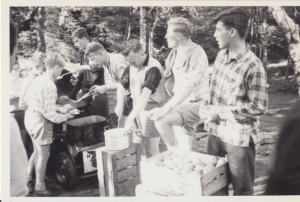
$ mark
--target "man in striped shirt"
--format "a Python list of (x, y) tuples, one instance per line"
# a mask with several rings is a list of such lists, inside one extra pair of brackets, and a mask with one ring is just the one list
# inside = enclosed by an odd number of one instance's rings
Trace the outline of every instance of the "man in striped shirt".
[[(47, 162), (50, 155), (50, 144), (52, 143), (53, 131), (53, 123), (60, 123), (68, 120), (74, 117), (72, 114), (57, 114), (55, 107), (55, 103), (57, 99), (57, 90), (54, 81), (61, 73), (65, 66), (65, 62), (61, 55), (54, 53), (49, 53), (45, 60), (46, 72), (33, 80), (27, 91), (26, 98), (27, 109), (25, 115), (25, 126), (33, 141), (35, 155), (32, 155), (31, 158), (36, 158), (36, 164), (35, 168), (36, 178), (35, 188), (34, 192), (35, 196), (51, 196), (59, 194), (51, 191), (46, 188), (44, 179), (45, 175)], [(27, 178), (29, 191), (33, 191), (32, 175), (28, 175)], [(34, 161), (34, 159), (30, 159), (30, 161)]]
[(207, 153), (211, 155), (224, 156), (227, 154), (229, 166), (231, 174), (231, 180), (233, 184), (234, 195), (253, 195), (255, 159), (255, 146), (258, 142), (259, 126), (259, 117), (265, 113), (267, 109), (268, 101), (266, 82), (266, 73), (261, 61), (257, 57), (250, 49), (245, 42), (248, 24), (248, 16), (242, 8), (233, 8), (223, 12), (215, 18), (216, 26), (216, 30), (214, 36), (218, 42), (221, 51), (219, 52), (215, 61), (213, 74), (211, 78), (209, 94), (203, 101), (199, 112), (201, 119), (205, 119), (205, 129), (212, 134), (209, 135)]

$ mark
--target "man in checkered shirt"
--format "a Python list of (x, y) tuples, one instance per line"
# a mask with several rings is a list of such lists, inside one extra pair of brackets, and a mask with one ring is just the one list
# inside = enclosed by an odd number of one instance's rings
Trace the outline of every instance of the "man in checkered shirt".
[(231, 180), (233, 184), (234, 195), (253, 195), (255, 160), (255, 146), (258, 142), (259, 126), (259, 117), (265, 113), (267, 109), (268, 101), (266, 82), (266, 73), (261, 61), (257, 57), (250, 49), (245, 41), (249, 19), (246, 13), (240, 8), (233, 8), (223, 12), (215, 18), (216, 28), (214, 35), (221, 49), (217, 56), (214, 66), (214, 71), (211, 77), (209, 95), (202, 102), (202, 106), (199, 111), (201, 119), (205, 119), (205, 129), (212, 134), (209, 135), (207, 153), (211, 155), (221, 156), (223, 157), (227, 154), (231, 176)]

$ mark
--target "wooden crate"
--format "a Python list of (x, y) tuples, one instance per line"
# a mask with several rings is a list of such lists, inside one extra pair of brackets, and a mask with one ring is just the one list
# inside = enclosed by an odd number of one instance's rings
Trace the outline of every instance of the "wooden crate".
[[(211, 171), (201, 176), (198, 176), (186, 173), (174, 171), (168, 168), (158, 166), (147, 163), (156, 157), (161, 158), (162, 156), (169, 155), (169, 151), (166, 151), (148, 159), (141, 165), (142, 169), (142, 180), (143, 184), (165, 190), (166, 191), (178, 193), (189, 196), (203, 196), (212, 195), (225, 187), (227, 187), (230, 182), (230, 179), (228, 162), (217, 167), (216, 167)], [(186, 151), (183, 155), (190, 158), (199, 158), (205, 161), (212, 156), (194, 152)]]
[[(166, 197), (181, 196), (185, 196), (185, 195), (178, 193), (166, 191), (162, 189), (160, 189), (145, 185), (146, 184), (140, 184), (136, 186), (136, 197), (145, 197), (149, 196), (158, 197)], [(228, 196), (228, 186), (226, 186), (212, 195), (213, 196)]]
[(135, 196), (135, 189), (136, 185), (140, 183), (140, 152), (138, 144), (132, 144), (129, 148), (119, 151), (109, 151), (107, 150), (102, 152), (103, 158), (104, 179), (105, 183), (105, 196)]
[(179, 196), (183, 196), (182, 194), (174, 193), (175, 192), (170, 192), (160, 189), (155, 188), (150, 186), (148, 186), (144, 184), (140, 184), (136, 186), (136, 197), (145, 197), (149, 196), (158, 197), (168, 197)]

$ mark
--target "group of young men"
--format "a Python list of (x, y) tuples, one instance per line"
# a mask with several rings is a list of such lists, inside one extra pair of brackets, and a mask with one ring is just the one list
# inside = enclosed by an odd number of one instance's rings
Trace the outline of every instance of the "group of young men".
[[(172, 49), (165, 63), (165, 71), (157, 60), (144, 52), (142, 44), (136, 39), (124, 42), (121, 53), (117, 54), (107, 52), (102, 45), (96, 42), (90, 42), (86, 31), (82, 28), (77, 29), (72, 36), (75, 46), (85, 53), (81, 59), (81, 65), (77, 71), (81, 72), (77, 78), (71, 78), (74, 88), (70, 88), (70, 92), (77, 88), (75, 95), (81, 88), (84, 93), (90, 93), (94, 95), (88, 103), (94, 114), (104, 116), (110, 121), (109, 105), (106, 93), (109, 90), (117, 90), (117, 105), (114, 112), (120, 117), (126, 114), (125, 128), (130, 131), (138, 127), (141, 133), (133, 133), (133, 141), (141, 144), (145, 151), (144, 156), (149, 157), (159, 153), (160, 136), (171, 151), (178, 152), (178, 135), (191, 137), (194, 126), (201, 121), (205, 121), (205, 130), (210, 132), (207, 148), (207, 154), (223, 157), (227, 154), (233, 187), (235, 195), (253, 195), (255, 152), (255, 146), (258, 140), (259, 126), (259, 118), (267, 109), (268, 101), (265, 70), (261, 62), (250, 49), (245, 40), (248, 26), (248, 15), (240, 8), (233, 8), (220, 14), (215, 18), (216, 28), (214, 35), (221, 50), (216, 57), (212, 75), (208, 75), (208, 58), (202, 47), (192, 42), (193, 26), (187, 19), (181, 17), (171, 18), (168, 22), (167, 33), (165, 37), (168, 43), (168, 47)], [(60, 114), (56, 112), (55, 103), (59, 87), (55, 87), (55, 81), (64, 69), (65, 63), (62, 57), (56, 53), (49, 53), (44, 61), (46, 72), (34, 78), (25, 93), (29, 95), (24, 103), (27, 107), (25, 114), (25, 126), (34, 143), (34, 154), (30, 159), (27, 174), (27, 184), (30, 191), (34, 191), (37, 196), (45, 195), (50, 196), (55, 194), (45, 187), (44, 179), (49, 152), (49, 146), (52, 141), (52, 123), (60, 123), (72, 118), (73, 114)], [(165, 87), (173, 97), (165, 104)], [(182, 127), (182, 134), (175, 134), (176, 127)], [(33, 183), (32, 174), (35, 170), (37, 182)]]

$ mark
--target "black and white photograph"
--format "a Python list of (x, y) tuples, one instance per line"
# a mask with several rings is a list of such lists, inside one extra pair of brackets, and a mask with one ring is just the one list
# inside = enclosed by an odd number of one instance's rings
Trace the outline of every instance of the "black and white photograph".
[[(239, 200), (265, 200), (269, 197), (300, 195), (300, 2), (260, 1), (234, 3), (229, 1), (212, 2), (192, 1), (110, 1), (65, 2), (47, 1), (41, 3), (7, 3), (2, 8), (2, 56), (2, 88), (1, 123), (1, 199), (11, 201), (20, 199), (43, 201), (40, 197), (56, 197), (87, 201), (99, 197), (131, 197), (135, 200), (164, 201), (172, 197), (180, 201), (188, 197), (198, 201), (210, 198), (221, 201), (233, 196), (248, 196)], [(299, 201), (298, 196), (286, 199), (278, 197), (273, 200)], [(7, 54), (8, 44), (10, 49), (10, 61)]]

